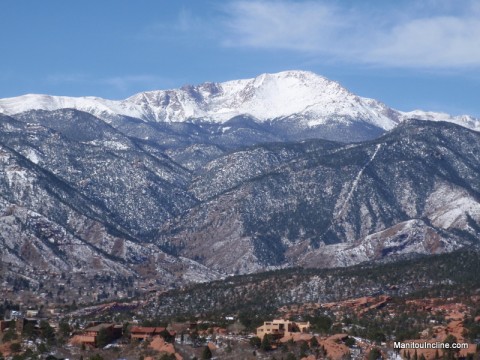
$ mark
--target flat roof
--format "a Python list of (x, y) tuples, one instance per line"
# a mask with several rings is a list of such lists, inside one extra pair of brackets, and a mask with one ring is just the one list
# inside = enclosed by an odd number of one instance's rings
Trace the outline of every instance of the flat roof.
[(108, 328), (114, 326), (114, 324), (112, 323), (103, 323), (98, 325), (90, 327), (84, 330), (85, 331), (93, 331), (91, 332), (99, 331), (103, 329)]

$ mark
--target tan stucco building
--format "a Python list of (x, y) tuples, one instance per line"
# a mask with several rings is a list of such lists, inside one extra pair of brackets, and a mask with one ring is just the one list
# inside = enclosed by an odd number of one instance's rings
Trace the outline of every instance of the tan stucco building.
[(273, 319), (275, 320), (265, 322), (262, 326), (258, 327), (256, 332), (258, 337), (261, 339), (267, 334), (272, 335), (277, 338), (292, 336), (294, 332), (295, 333), (305, 333), (309, 331), (310, 327), (310, 322), (294, 322), (289, 320), (279, 319)]

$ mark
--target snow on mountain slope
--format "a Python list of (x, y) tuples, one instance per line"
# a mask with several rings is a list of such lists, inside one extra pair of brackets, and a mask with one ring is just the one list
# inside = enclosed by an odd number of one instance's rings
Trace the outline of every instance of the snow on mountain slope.
[(401, 120), (414, 119), (426, 120), (433, 121), (444, 121), (454, 123), (480, 132), (480, 119), (467, 115), (453, 116), (449, 114), (445, 113), (434, 112), (418, 110), (415, 110), (410, 112), (401, 112)]
[(362, 119), (384, 129), (390, 129), (395, 126), (396, 120), (387, 116), (388, 108), (374, 100), (361, 98), (349, 92), (337, 83), (310, 72), (298, 71), (288, 71), (275, 74), (263, 74), (253, 79), (237, 80), (217, 84), (213, 83), (207, 83), (197, 86), (186, 86), (179, 90), (163, 91), (155, 91), (137, 94), (126, 100), (145, 110), (143, 118), (159, 121), (174, 121), (175, 119), (204, 118), (218, 122), (224, 122), (236, 116), (247, 114), (261, 121), (294, 115), (303, 115), (307, 125), (312, 126), (320, 124), (333, 116), (337, 118)]
[(7, 115), (12, 115), (32, 110), (44, 110), (51, 111), (61, 109), (75, 109), (90, 113), (105, 120), (112, 116), (119, 115), (123, 115), (141, 118), (141, 113), (132, 109), (126, 108), (122, 101), (109, 100), (96, 97), (74, 97), (29, 94), (11, 98), (0, 99), (0, 113)]
[(205, 83), (195, 86), (187, 85), (179, 89), (142, 92), (124, 100), (115, 101), (94, 97), (71, 97), (40, 95), (25, 95), (20, 97), (0, 99), (0, 113), (11, 115), (30, 110), (54, 110), (64, 108), (73, 108), (90, 113), (108, 122), (117, 115), (128, 116), (155, 122), (180, 122), (196, 119), (217, 123), (223, 123), (238, 115), (249, 115), (261, 122), (277, 119), (288, 118), (304, 126), (311, 127), (326, 124), (336, 123), (349, 124), (361, 121), (385, 130), (390, 130), (403, 120), (414, 117), (425, 120), (441, 120), (453, 122), (476, 130), (480, 129), (480, 120), (467, 116), (453, 117), (447, 114), (418, 111), (408, 112), (397, 111), (376, 100), (356, 96), (337, 83), (311, 72), (303, 71), (285, 71), (273, 74), (263, 74), (255, 78), (229, 81), (221, 83)]

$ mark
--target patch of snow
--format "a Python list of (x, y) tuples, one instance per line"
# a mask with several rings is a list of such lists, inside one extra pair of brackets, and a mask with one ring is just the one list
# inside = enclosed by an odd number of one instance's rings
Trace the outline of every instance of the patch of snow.
[(85, 143), (87, 144), (97, 146), (99, 146), (115, 150), (128, 150), (130, 147), (126, 144), (120, 143), (122, 142), (107, 140), (95, 140), (91, 141)]
[(381, 148), (383, 144), (377, 144), (374, 152), (370, 158), (360, 171), (359, 171), (357, 175), (352, 183), (350, 190), (345, 199), (343, 203), (339, 206), (339, 210), (337, 210), (337, 212), (336, 217), (340, 217), (344, 211), (353, 194), (357, 188), (360, 179), (368, 165), (374, 160), (378, 152)]
[(426, 201), (425, 210), (425, 215), (429, 218), (433, 225), (442, 228), (447, 229), (455, 227), (462, 228), (467, 224), (467, 214), (480, 223), (480, 203), (463, 189), (455, 188), (450, 185), (441, 183), (437, 183), (435, 189)]
[(442, 121), (454, 123), (471, 129), (476, 131), (480, 131), (480, 119), (478, 119), (468, 115), (453, 116), (446, 113), (417, 110), (407, 112), (400, 112), (401, 116), (400, 119), (403, 121), (410, 119), (426, 120), (431, 121)]
[(24, 156), (27, 158), (32, 162), (36, 164), (38, 164), (40, 160), (40, 159), (37, 153), (32, 149), (28, 149), (28, 151), (26, 155)]

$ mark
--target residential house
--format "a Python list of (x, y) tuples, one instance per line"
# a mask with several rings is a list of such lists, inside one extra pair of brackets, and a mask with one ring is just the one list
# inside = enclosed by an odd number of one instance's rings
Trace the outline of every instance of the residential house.
[(37, 316), (39, 312), (39, 310), (33, 309), (28, 309), (26, 312), (26, 317), (29, 318), (33, 318), (37, 317)]
[(121, 325), (117, 326), (112, 323), (102, 323), (97, 325), (86, 328), (82, 333), (74, 336), (70, 342), (78, 344), (83, 344), (94, 347), (98, 346), (98, 338), (100, 331), (104, 330), (109, 340), (113, 340), (119, 338), (122, 334), (122, 329)]
[(256, 332), (258, 337), (262, 340), (265, 335), (271, 335), (276, 338), (280, 338), (284, 337), (293, 336), (294, 333), (307, 333), (310, 329), (310, 322), (294, 322), (289, 320), (279, 319), (273, 319), (275, 320), (265, 322), (262, 326), (258, 327)]
[(169, 336), (174, 338), (176, 334), (175, 331), (168, 331), (166, 328), (162, 327), (147, 327), (135, 326), (130, 329), (130, 335), (131, 339), (144, 340), (148, 338), (151, 338), (155, 336), (162, 336), (162, 338), (164, 334), (168, 334)]
[(23, 332), (26, 327), (30, 325), (30, 329), (39, 329), (41, 319), (37, 318), (33, 318), (25, 317), (22, 319), (18, 319), (16, 322), (16, 328), (18, 332)]

